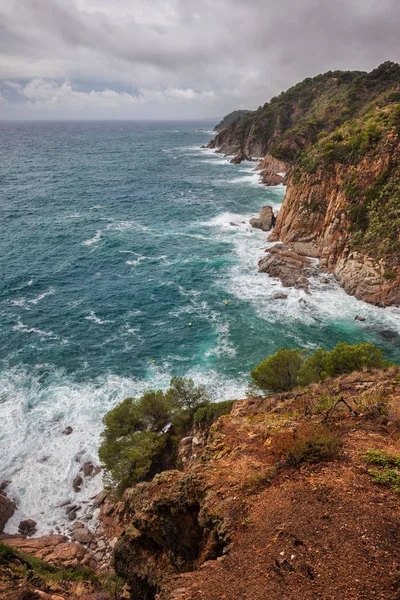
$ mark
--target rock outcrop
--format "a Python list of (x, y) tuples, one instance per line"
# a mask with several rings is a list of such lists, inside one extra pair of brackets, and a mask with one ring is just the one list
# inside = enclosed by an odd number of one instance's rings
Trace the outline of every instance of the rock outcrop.
[(272, 277), (276, 277), (280, 279), (284, 287), (294, 287), (301, 289), (308, 290), (309, 286), (308, 277), (317, 273), (318, 269), (310, 258), (300, 255), (283, 244), (278, 244), (266, 250), (266, 256), (260, 259), (259, 264), (259, 272), (268, 274)]
[[(284, 202), (279, 212), (274, 230), (269, 237), (270, 241), (281, 241), (290, 246), (293, 250), (306, 255), (320, 258), (319, 267), (322, 272), (333, 273), (346, 292), (361, 300), (382, 306), (393, 305), (400, 305), (400, 265), (390, 261), (390, 248), (388, 253), (389, 257), (376, 260), (365, 248), (363, 252), (352, 250), (353, 243), (352, 224), (349, 217), (353, 205), (346, 191), (349, 178), (349, 170), (347, 166), (337, 165), (334, 170), (303, 175), (299, 182), (292, 176), (289, 180)], [(390, 146), (390, 150), (382, 143), (376, 154), (366, 158), (355, 168), (351, 166), (352, 177), (363, 180), (365, 187), (370, 190), (400, 159), (400, 145)]]
[(239, 164), (244, 161), (250, 161), (252, 160), (250, 156), (248, 156), (242, 149), (235, 157), (230, 160), (230, 163), (233, 164)]
[[(399, 545), (400, 527), (396, 494), (388, 487), (376, 485), (365, 461), (365, 451), (372, 446), (395, 455), (400, 452), (396, 422), (378, 415), (373, 418), (359, 411), (370, 398), (379, 398), (384, 390), (389, 413), (395, 415), (400, 408), (398, 385), (399, 370), (376, 371), (351, 374), (304, 389), (267, 398), (251, 398), (235, 402), (231, 413), (219, 419), (204, 438), (202, 450), (197, 459), (186, 461), (184, 471), (167, 471), (125, 492), (123, 499), (107, 511), (123, 530), (113, 554), (117, 573), (128, 581), (134, 600), (182, 600), (226, 598), (230, 600), (241, 600), (245, 597), (295, 600), (299, 597), (360, 598), (383, 597), (387, 600), (397, 600), (396, 578), (399, 567)], [(282, 459), (290, 439), (296, 439), (297, 432), (308, 427), (320, 427), (322, 421), (340, 434), (342, 452), (334, 460), (303, 464), (300, 470)], [(321, 400), (328, 392), (339, 400), (335, 409), (321, 408)], [(182, 453), (193, 446), (193, 435), (181, 441)]]
[[(286, 195), (270, 240), (283, 242), (290, 250), (304, 256), (318, 258), (321, 271), (333, 274), (345, 290), (359, 299), (382, 306), (400, 305), (400, 65), (388, 61), (369, 73), (355, 72), (330, 72), (302, 82), (227, 127), (210, 142), (208, 146), (224, 153), (263, 157), (259, 166), (262, 181), (268, 185), (287, 184)], [(260, 222), (254, 221), (253, 225), (260, 228)]]
[(90, 553), (80, 544), (76, 542), (70, 542), (66, 536), (60, 535), (49, 535), (36, 538), (26, 538), (18, 536), (3, 536), (0, 541), (12, 547), (34, 556), (51, 564), (67, 567), (75, 567), (81, 565), (91, 565), (93, 562)]
[(15, 503), (10, 500), (5, 494), (0, 493), (0, 533), (3, 532), (5, 526), (7, 522), (12, 516), (14, 513), (16, 508)]
[(250, 219), (250, 224), (255, 228), (260, 229), (266, 232), (271, 230), (271, 228), (275, 225), (276, 219), (273, 210), (272, 206), (264, 206), (261, 208), (260, 217), (258, 218), (254, 218)]

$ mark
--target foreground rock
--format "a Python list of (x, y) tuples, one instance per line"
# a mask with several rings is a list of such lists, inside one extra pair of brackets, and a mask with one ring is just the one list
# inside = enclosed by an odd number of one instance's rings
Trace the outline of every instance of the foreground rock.
[(7, 522), (12, 516), (14, 513), (16, 508), (15, 503), (10, 500), (5, 494), (0, 493), (0, 533), (2, 532)]
[(260, 229), (267, 232), (275, 225), (276, 219), (273, 210), (272, 206), (264, 206), (261, 208), (260, 217), (258, 218), (254, 218), (250, 219), (250, 224), (255, 228)]
[(259, 273), (266, 273), (272, 277), (276, 277), (280, 279), (284, 287), (294, 287), (301, 289), (308, 290), (309, 286), (308, 277), (317, 273), (318, 269), (310, 258), (301, 255), (297, 253), (284, 244), (278, 244), (266, 250), (266, 256), (260, 259), (259, 264)]
[(6, 544), (41, 559), (53, 564), (66, 567), (75, 567), (81, 565), (93, 565), (93, 561), (89, 552), (80, 544), (76, 542), (70, 542), (66, 536), (60, 535), (50, 535), (37, 538), (25, 538), (17, 536), (3, 536), (1, 541)]
[[(134, 498), (129, 494), (120, 513), (127, 529), (116, 546), (116, 568), (133, 579), (135, 600), (155, 597), (161, 600), (239, 600), (248, 599), (288, 600), (309, 599), (354, 600), (380, 598), (387, 600), (398, 600), (397, 575), (399, 564), (400, 526), (397, 495), (388, 488), (375, 484), (362, 457), (366, 449), (372, 446), (393, 453), (400, 452), (399, 441), (394, 441), (395, 426), (353, 415), (341, 404), (331, 421), (339, 424), (344, 448), (342, 454), (334, 460), (292, 468), (280, 463), (274, 449), (275, 435), (285, 435), (313, 418), (301, 416), (318, 404), (327, 384), (308, 390), (267, 398), (254, 398), (236, 402), (231, 414), (219, 420), (208, 439), (206, 455), (186, 473), (166, 473), (140, 488)], [(396, 370), (391, 373), (357, 373), (330, 382), (338, 397), (343, 396), (351, 407), (357, 406), (361, 399), (384, 390), (392, 411), (400, 408)], [(208, 518), (201, 523), (212, 530), (213, 522), (230, 530), (229, 542), (215, 560), (210, 560), (203, 545), (204, 539), (193, 526), (195, 514), (204, 514)], [(176, 502), (176, 513), (170, 510), (171, 502)], [(323, 413), (314, 417), (318, 422), (325, 418)]]

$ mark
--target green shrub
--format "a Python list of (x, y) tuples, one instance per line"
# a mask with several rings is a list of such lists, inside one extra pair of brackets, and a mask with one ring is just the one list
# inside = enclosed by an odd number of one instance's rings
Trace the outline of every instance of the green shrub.
[(193, 423), (194, 415), (198, 409), (209, 404), (204, 386), (195, 386), (193, 380), (176, 377), (171, 380), (168, 391), (156, 390), (148, 390), (138, 399), (128, 398), (106, 414), (103, 420), (105, 428), (102, 434), (103, 440), (99, 450), (99, 457), (104, 467), (106, 484), (116, 487), (119, 495), (128, 487), (138, 482), (152, 478), (155, 474), (166, 469), (175, 468), (179, 439), (188, 433)]
[(328, 428), (322, 425), (317, 425), (307, 424), (301, 426), (294, 432), (282, 432), (276, 436), (273, 442), (272, 447), (273, 452), (280, 457), (285, 459), (290, 466), (298, 467), (305, 462), (313, 463), (327, 460), (331, 460), (337, 457), (341, 451), (342, 445), (341, 440), (335, 432)]
[(400, 493), (400, 471), (395, 469), (385, 468), (382, 470), (372, 469), (367, 472), (372, 476), (376, 483), (390, 487), (392, 491), (396, 493)]
[(265, 359), (251, 371), (251, 377), (258, 387), (262, 389), (277, 392), (282, 392), (287, 391), (298, 385), (298, 379), (299, 371), (304, 360), (304, 351), (299, 349), (293, 349), (291, 350), (282, 348), (273, 355)]
[(390, 466), (400, 467), (400, 455), (393, 455), (386, 452), (382, 450), (378, 450), (370, 448), (366, 451), (364, 458), (367, 463), (381, 466), (385, 467)]
[(313, 354), (309, 355), (303, 350), (297, 349), (291, 350), (281, 349), (273, 355), (265, 359), (251, 371), (251, 376), (255, 384), (261, 389), (273, 392), (282, 392), (290, 390), (298, 386), (306, 386), (311, 383), (321, 381), (328, 377), (336, 377), (342, 374), (348, 373), (365, 368), (384, 368), (391, 364), (383, 359), (382, 351), (371, 343), (365, 342), (352, 345), (340, 341), (331, 352), (321, 348), (315, 350)]
[(194, 424), (202, 426), (206, 425), (208, 426), (215, 422), (219, 417), (230, 413), (234, 400), (228, 400), (221, 402), (211, 403), (198, 409), (194, 415)]

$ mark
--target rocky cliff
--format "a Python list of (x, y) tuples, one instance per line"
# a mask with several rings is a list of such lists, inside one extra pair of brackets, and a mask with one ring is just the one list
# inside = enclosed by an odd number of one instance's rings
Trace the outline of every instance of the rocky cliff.
[(385, 63), (370, 73), (350, 72), (331, 72), (302, 82), (257, 110), (238, 119), (211, 142), (209, 146), (222, 152), (264, 157), (259, 166), (264, 184), (287, 183), (286, 196), (270, 241), (283, 241), (292, 252), (320, 259), (320, 269), (334, 274), (345, 290), (360, 299), (379, 305), (400, 305), (400, 65)]
[(269, 599), (325, 598), (354, 600), (379, 597), (391, 600), (398, 599), (399, 587), (398, 577), (400, 528), (397, 493), (400, 474), (389, 466), (400, 463), (399, 426), (400, 402), (399, 369), (355, 373), (292, 393), (281, 394), (271, 398), (252, 398), (234, 403), (231, 414), (220, 418), (195, 446), (195, 457), (190, 460), (193, 448), (186, 437), (181, 443), (181, 452), (186, 458), (183, 471), (165, 471), (147, 483), (142, 483), (127, 491), (119, 503), (106, 505), (107, 518), (115, 520), (122, 532), (114, 552), (115, 569), (128, 583), (134, 600), (194, 600), (240, 600), (244, 598)]

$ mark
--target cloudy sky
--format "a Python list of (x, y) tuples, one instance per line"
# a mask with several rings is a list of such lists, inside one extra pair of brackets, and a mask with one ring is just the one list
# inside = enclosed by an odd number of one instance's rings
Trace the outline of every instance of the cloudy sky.
[(217, 118), (236, 108), (255, 108), (299, 80), (332, 69), (352, 69), (369, 70), (386, 60), (400, 61), (400, 0), (41, 0), (0, 0), (0, 119), (17, 118), (119, 118), (124, 119)]

